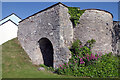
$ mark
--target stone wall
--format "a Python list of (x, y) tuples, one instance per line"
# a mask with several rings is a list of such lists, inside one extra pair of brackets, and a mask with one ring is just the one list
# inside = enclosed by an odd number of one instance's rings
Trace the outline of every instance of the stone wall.
[(63, 6), (63, 8), (61, 5), (60, 10), (60, 15), (59, 13), (60, 19), (59, 17), (60, 21), (59, 19), (60, 23), (60, 26), (61, 30), (60, 34), (61, 32), (61, 37), (63, 37), (64, 42), (68, 48), (69, 46), (70, 48), (72, 41), (73, 43), (73, 29), (72, 22), (70, 20), (70, 15), (68, 13), (68, 8), (67, 8)]
[[(71, 46), (70, 45), (73, 40), (73, 33), (72, 24), (70, 20), (69, 19), (70, 15), (68, 13), (68, 8), (61, 4), (55, 4), (55, 5), (48, 8), (43, 11), (37, 13), (20, 22), (19, 27), (18, 34), (18, 38), (23, 48), (27, 53), (32, 61), (32, 63), (37, 65), (42, 64), (44, 64), (46, 58), (43, 57), (42, 52), (44, 52), (45, 54), (49, 54), (47, 50), (47, 53), (44, 51), (45, 50), (44, 47), (40, 49), (42, 42), (41, 39), (46, 39), (46, 41), (50, 41), (53, 47), (53, 55), (51, 54), (51, 50), (50, 53), (51, 55), (48, 56), (46, 55), (47, 58), (49, 58), (49, 56), (53, 56), (53, 67), (58, 67), (59, 65), (65, 63), (63, 62), (68, 62), (71, 55), (69, 49), (68, 50), (67, 46)], [(43, 42), (46, 44), (43, 44), (47, 47), (48, 42)], [(42, 49), (44, 50), (43, 51), (40, 50)], [(40, 41), (41, 43), (39, 43)], [(48, 50), (50, 49), (46, 49)]]
[(111, 19), (113, 19), (111, 14), (107, 12), (100, 10), (93, 9), (90, 9), (86, 10), (80, 18), (80, 21), (79, 19), (80, 24), (77, 25), (75, 29), (74, 27), (74, 40), (77, 39), (81, 40), (83, 43), (84, 45), (88, 40), (95, 39), (96, 41), (96, 42), (92, 50), (94, 52), (98, 51), (99, 52), (103, 53), (103, 54), (105, 53), (112, 52), (112, 37), (111, 33), (113, 25), (113, 20)]
[(115, 52), (119, 52), (119, 49), (120, 45), (118, 45), (120, 41), (120, 34), (118, 34), (117, 27), (113, 26), (113, 18), (112, 14), (106, 11), (95, 9), (87, 9), (80, 18), (79, 22), (80, 22), (74, 29), (72, 23), (70, 20), (70, 15), (69, 15), (67, 6), (61, 3), (58, 3), (37, 13), (21, 21), (18, 28), (18, 38), (21, 44), (21, 45), (26, 52), (30, 58), (33, 64), (37, 65), (42, 64), (44, 64), (48, 66), (52, 66), (56, 69), (59, 65), (69, 61), (71, 54), (68, 48), (69, 47), (70, 47), (72, 42), (77, 39), (81, 40), (84, 45), (88, 40), (94, 39), (97, 41), (96, 42), (92, 50), (94, 52), (98, 51), (99, 52), (103, 53), (114, 52), (114, 54), (118, 54)]
[(120, 22), (114, 21), (113, 26), (112, 38), (114, 39), (112, 39), (113, 45), (112, 43), (113, 51), (114, 53), (118, 55), (120, 55), (120, 24), (119, 26)]

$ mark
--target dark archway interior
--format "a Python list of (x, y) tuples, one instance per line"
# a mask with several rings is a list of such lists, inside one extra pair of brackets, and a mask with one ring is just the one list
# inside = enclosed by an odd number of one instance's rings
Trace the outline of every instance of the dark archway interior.
[(46, 38), (42, 38), (42, 40), (41, 38), (39, 42), (40, 50), (41, 50), (44, 62), (44, 66), (45, 65), (49, 67), (53, 67), (53, 47), (51, 42), (49, 42), (51, 41)]

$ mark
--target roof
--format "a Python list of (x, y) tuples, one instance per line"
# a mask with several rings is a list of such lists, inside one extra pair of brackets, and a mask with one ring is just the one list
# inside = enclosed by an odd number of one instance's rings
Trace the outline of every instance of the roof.
[(60, 2), (57, 3), (49, 7), (38, 12), (24, 19), (19, 22), (19, 23), (27, 19), (28, 19), (28, 18), (40, 13), (49, 9), (55, 6), (60, 4), (66, 7), (69, 7), (65, 5)]
[(0, 21), (0, 25), (4, 23), (9, 20), (10, 20), (16, 24), (18, 25), (20, 23), (18, 22), (22, 20), (22, 19), (14, 13), (11, 14), (1, 20)]
[(19, 26), (17, 24), (10, 19), (5, 22), (1, 24), (0, 25), (0, 26), (10, 21), (11, 22), (17, 26)]

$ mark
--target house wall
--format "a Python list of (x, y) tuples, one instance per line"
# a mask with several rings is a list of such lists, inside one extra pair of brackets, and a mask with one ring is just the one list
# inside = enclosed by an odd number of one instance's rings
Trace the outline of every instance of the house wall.
[(0, 45), (1, 45), (9, 40), (10, 40), (17, 37), (17, 34), (18, 26), (13, 23), (14, 22), (8, 21), (7, 22), (0, 26)]

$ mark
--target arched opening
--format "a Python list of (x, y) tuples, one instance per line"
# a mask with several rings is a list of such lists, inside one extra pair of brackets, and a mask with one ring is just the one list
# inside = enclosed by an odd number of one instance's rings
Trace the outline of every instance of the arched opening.
[(53, 67), (53, 47), (51, 42), (49, 42), (51, 41), (46, 38), (42, 38), (39, 40), (39, 44), (41, 52), (43, 57), (44, 65), (48, 66), (49, 67)]

